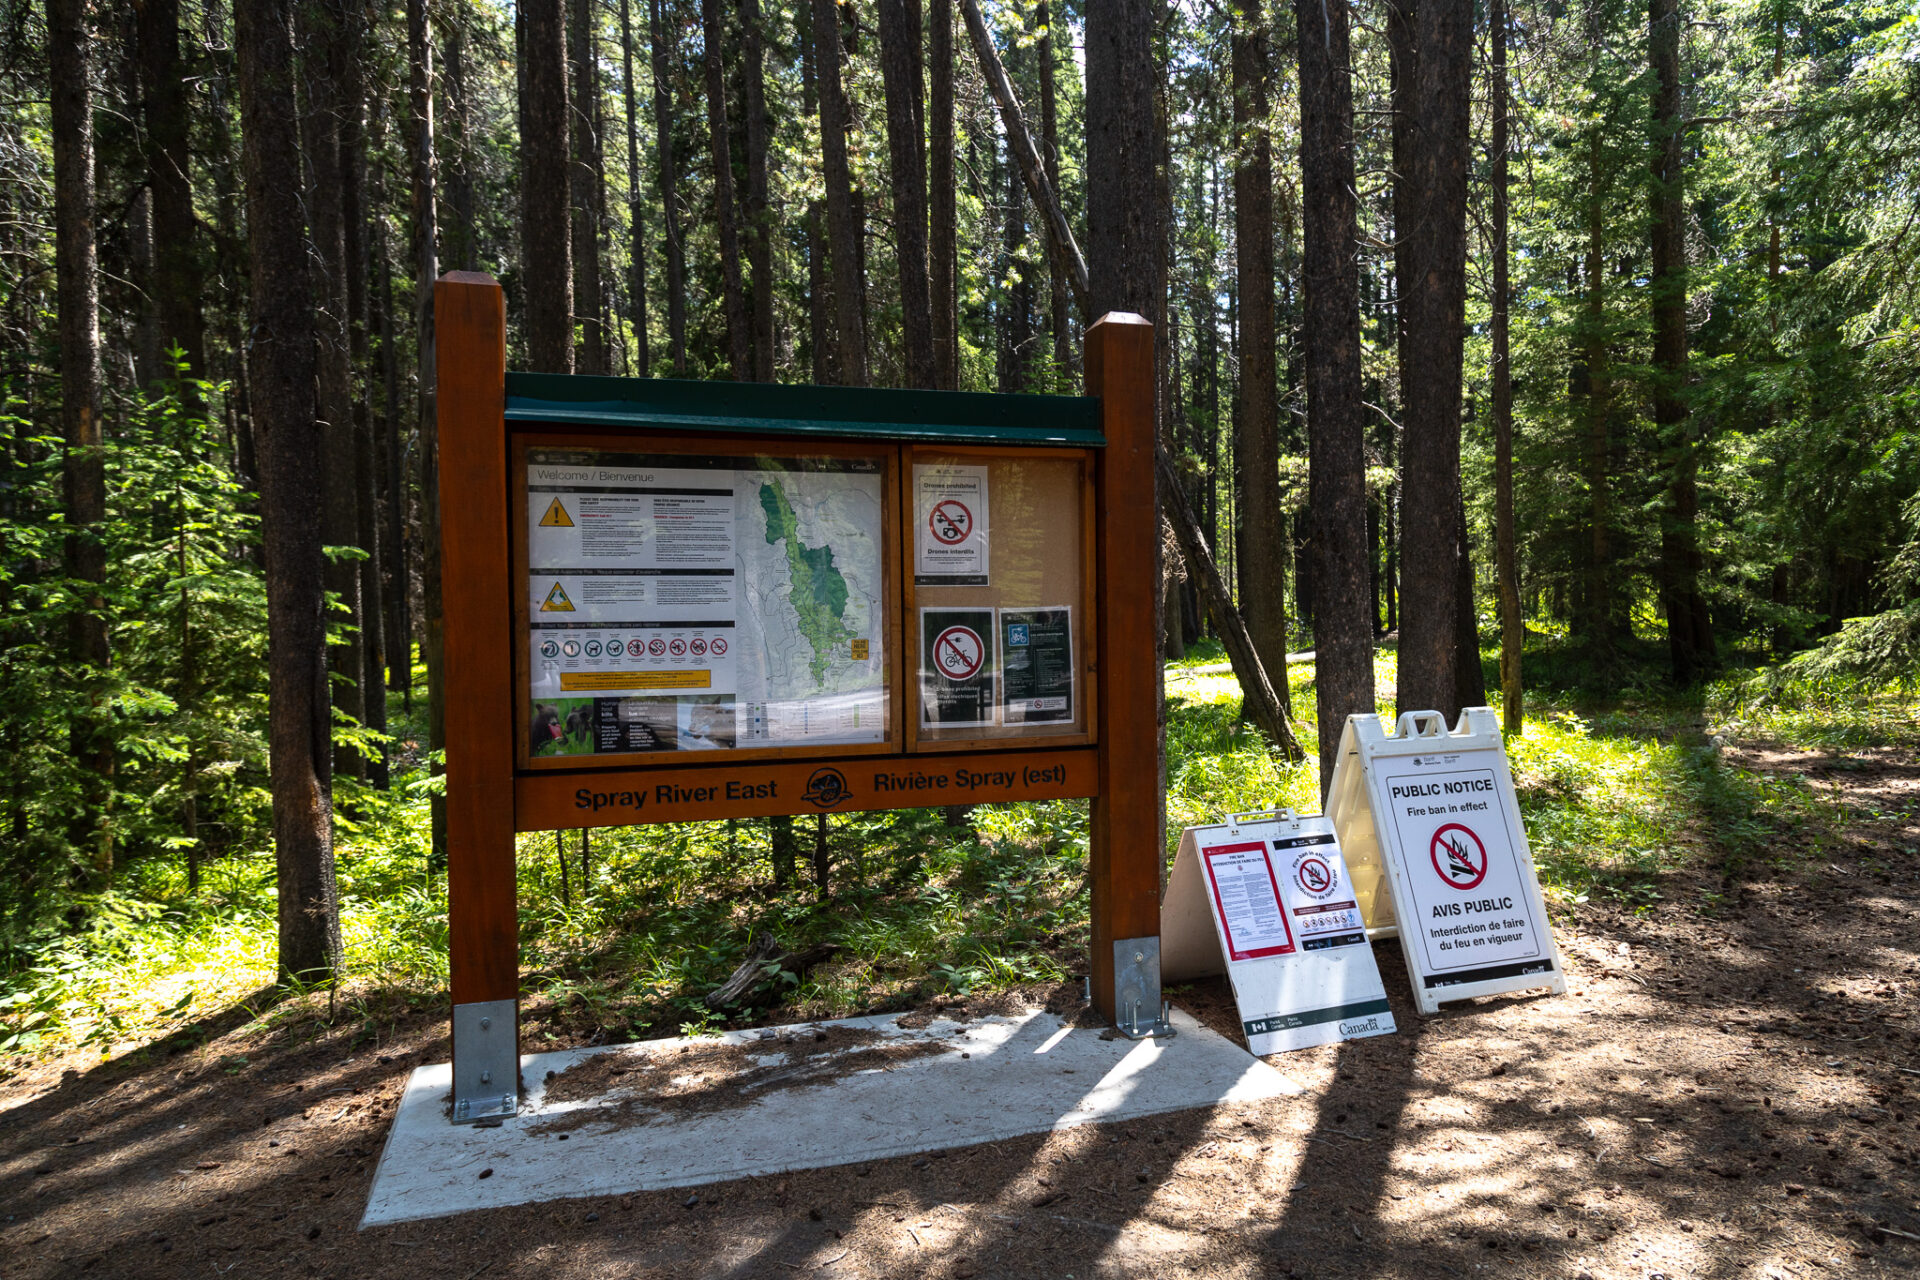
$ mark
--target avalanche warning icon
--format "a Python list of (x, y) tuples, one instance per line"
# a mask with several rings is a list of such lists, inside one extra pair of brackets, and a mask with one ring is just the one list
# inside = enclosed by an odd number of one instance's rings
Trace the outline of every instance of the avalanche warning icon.
[(574, 527), (574, 522), (559, 498), (555, 497), (539, 522), (539, 527)]
[(556, 580), (552, 585), (540, 608), (540, 612), (574, 612), (575, 608), (560, 583)]

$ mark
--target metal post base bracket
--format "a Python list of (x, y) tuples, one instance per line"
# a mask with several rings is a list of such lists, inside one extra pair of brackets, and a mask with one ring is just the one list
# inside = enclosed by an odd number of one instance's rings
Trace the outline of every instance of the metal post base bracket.
[(1170, 1022), (1170, 1008), (1161, 995), (1160, 972), (1160, 938), (1155, 936), (1114, 941), (1115, 1028), (1128, 1039), (1171, 1038), (1178, 1034)]
[(517, 1002), (510, 999), (454, 1005), (453, 1012), (453, 1082), (451, 1120), (457, 1124), (514, 1116), (517, 1112), (519, 1093), (519, 1068), (517, 1048)]

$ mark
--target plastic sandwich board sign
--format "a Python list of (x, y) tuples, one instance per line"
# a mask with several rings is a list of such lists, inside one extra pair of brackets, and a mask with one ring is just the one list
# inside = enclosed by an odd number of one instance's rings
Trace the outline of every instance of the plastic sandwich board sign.
[(1394, 1032), (1396, 1028), (1332, 825), (1325, 817), (1301, 817), (1282, 811), (1231, 816), (1225, 824), (1185, 829), (1162, 908), (1162, 981), (1176, 982), (1220, 972), (1228, 973), (1251, 1052), (1261, 1055)]
[(1518, 808), (1498, 721), (1489, 707), (1466, 708), (1451, 733), (1437, 712), (1406, 712), (1390, 736), (1376, 715), (1349, 716), (1328, 795), (1328, 815), (1353, 863), (1354, 876), (1368, 887), (1363, 915), (1372, 936), (1398, 935), (1421, 1013), (1436, 1013), (1441, 1002), (1539, 988), (1564, 993), (1565, 978)]

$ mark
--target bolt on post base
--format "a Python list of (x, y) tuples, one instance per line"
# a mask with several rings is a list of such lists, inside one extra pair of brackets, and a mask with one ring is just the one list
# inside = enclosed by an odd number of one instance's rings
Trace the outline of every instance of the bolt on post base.
[(454, 1005), (453, 1014), (453, 1085), (451, 1119), (456, 1124), (510, 1117), (517, 1113), (519, 1094), (519, 1068), (517, 1046), (517, 1002), (512, 999)]
[(1120, 1034), (1134, 1040), (1174, 1037), (1177, 1033), (1170, 1023), (1170, 1005), (1162, 998), (1160, 979), (1160, 938), (1152, 936), (1114, 941), (1115, 1025)]

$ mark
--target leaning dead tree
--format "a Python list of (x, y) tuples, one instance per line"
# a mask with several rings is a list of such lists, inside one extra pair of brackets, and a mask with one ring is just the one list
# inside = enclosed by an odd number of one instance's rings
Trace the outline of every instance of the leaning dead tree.
[[(1186, 560), (1227, 647), (1234, 672), (1241, 685), (1248, 715), (1290, 761), (1303, 757), (1288, 717), (1212, 556), (1207, 535), (1186, 500), (1174, 466), (1163, 446), (1155, 447), (1162, 503)], [(961, 0), (961, 7), (984, 78), (1001, 111), (1009, 145), (1046, 230), (1051, 248), (1063, 266), (1082, 315), (1091, 321), (1088, 269), (1053, 187), (1049, 181), (1003, 65), (995, 49), (976, 0)]]
[(1268, 735), (1289, 762), (1304, 758), (1288, 715), (1261, 662), (1248, 631), (1215, 564), (1202, 528), (1188, 503), (1180, 478), (1164, 449), (1156, 449), (1156, 463), (1161, 499), (1189, 568), (1228, 652), (1233, 669), (1242, 687), (1245, 711), (1258, 728)]

